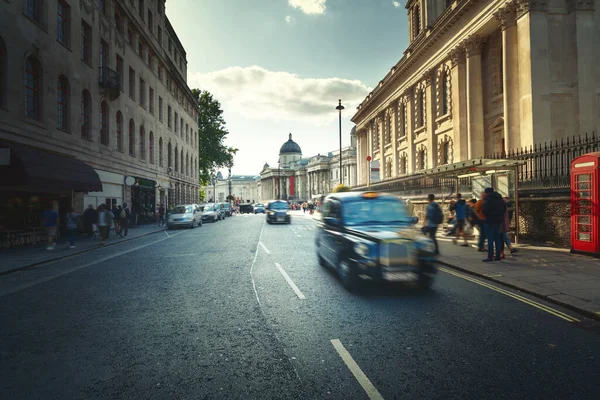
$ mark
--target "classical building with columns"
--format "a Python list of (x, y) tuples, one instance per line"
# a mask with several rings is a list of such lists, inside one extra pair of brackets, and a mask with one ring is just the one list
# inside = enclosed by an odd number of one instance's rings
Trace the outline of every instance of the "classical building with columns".
[(596, 1), (560, 0), (461, 0), (408, 0), (406, 5), (410, 29), (410, 43), (403, 56), (359, 106), (352, 120), (357, 126), (358, 186), (366, 185), (369, 173), (368, 155), (379, 164), (380, 180), (388, 180), (438, 166), (500, 153), (595, 130), (600, 127), (600, 69), (596, 67), (600, 53), (594, 41), (600, 38)]
[(355, 186), (357, 182), (357, 170), (355, 129), (353, 128), (350, 134), (350, 145), (342, 149), (342, 167), (340, 172), (340, 149), (334, 151), (306, 158), (303, 158), (300, 146), (293, 140), (291, 133), (288, 140), (281, 147), (277, 166), (271, 167), (266, 162), (260, 174), (260, 190), (262, 202), (279, 198), (294, 202), (311, 201), (329, 193), (340, 181), (349, 186)]

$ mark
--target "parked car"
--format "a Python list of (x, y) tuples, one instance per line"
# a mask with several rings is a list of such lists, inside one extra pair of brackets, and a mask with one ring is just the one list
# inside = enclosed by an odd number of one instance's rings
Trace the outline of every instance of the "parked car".
[(175, 227), (188, 227), (193, 229), (197, 226), (202, 226), (202, 212), (200, 208), (196, 205), (187, 204), (189, 205), (176, 205), (168, 216), (167, 221), (167, 229), (171, 229)]
[(228, 217), (232, 216), (232, 208), (229, 202), (225, 202), (227, 203), (223, 203), (224, 208), (226, 216)]
[(263, 213), (264, 215), (265, 211), (265, 207), (264, 204), (260, 203), (258, 203), (253, 206), (254, 214)]
[(218, 213), (217, 206), (213, 203), (206, 203), (208, 204), (203, 204), (199, 207), (202, 207), (202, 221), (207, 221), (216, 222), (220, 219)]
[(220, 219), (223, 220), (227, 217), (225, 207), (225, 203), (217, 203), (218, 212), (219, 216)]
[(404, 202), (395, 196), (376, 192), (349, 192), (327, 195), (322, 208), (322, 217), (318, 224), (316, 239), (317, 258), (321, 266), (331, 266), (336, 270), (343, 285), (349, 290), (357, 288), (363, 279), (379, 281), (416, 281), (423, 287), (430, 287), (437, 271), (435, 265), (435, 247), (432, 241), (415, 228), (418, 218), (409, 216)]
[(289, 205), (286, 201), (280, 200), (275, 200), (269, 202), (266, 207), (265, 212), (266, 216), (266, 220), (268, 224), (277, 223), (284, 223), (291, 224), (291, 217), (289, 211)]
[(245, 213), (252, 214), (253, 212), (253, 206), (250, 204), (240, 204), (239, 207), (239, 212), (242, 214), (247, 214)]

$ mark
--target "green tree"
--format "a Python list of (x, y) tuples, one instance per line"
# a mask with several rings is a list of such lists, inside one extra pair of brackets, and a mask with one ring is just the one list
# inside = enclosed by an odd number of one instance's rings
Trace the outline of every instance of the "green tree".
[(348, 186), (343, 184), (339, 184), (333, 189), (333, 193), (346, 192), (352, 191), (350, 190), (352, 189)]
[(192, 92), (195, 97), (199, 107), (198, 126), (198, 145), (199, 155), (198, 172), (201, 185), (206, 185), (210, 181), (212, 172), (217, 169), (227, 166), (233, 165), (233, 158), (238, 149), (226, 146), (223, 142), (229, 133), (226, 128), (226, 125), (220, 103), (216, 100), (210, 92), (192, 88)]

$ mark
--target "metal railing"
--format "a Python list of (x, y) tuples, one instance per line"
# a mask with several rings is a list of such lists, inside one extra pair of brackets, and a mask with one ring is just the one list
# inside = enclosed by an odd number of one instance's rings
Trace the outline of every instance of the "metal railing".
[(107, 67), (100, 67), (100, 85), (102, 88), (120, 90), (120, 83), (119, 76), (117, 72)]

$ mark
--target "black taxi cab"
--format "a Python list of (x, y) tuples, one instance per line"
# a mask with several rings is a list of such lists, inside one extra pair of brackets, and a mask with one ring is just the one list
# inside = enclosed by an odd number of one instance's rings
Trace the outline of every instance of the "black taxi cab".
[(317, 255), (320, 265), (334, 267), (344, 287), (350, 290), (357, 288), (363, 280), (388, 281), (415, 281), (423, 287), (430, 287), (436, 274), (435, 259), (435, 245), (416, 228), (417, 218), (409, 216), (404, 202), (394, 195), (377, 192), (348, 192), (331, 194), (323, 201), (321, 219), (318, 223), (316, 242)]
[(265, 208), (266, 220), (268, 224), (282, 223), (287, 224), (291, 224), (291, 217), (289, 211), (289, 205), (287, 201), (281, 200), (274, 200), (269, 202)]

